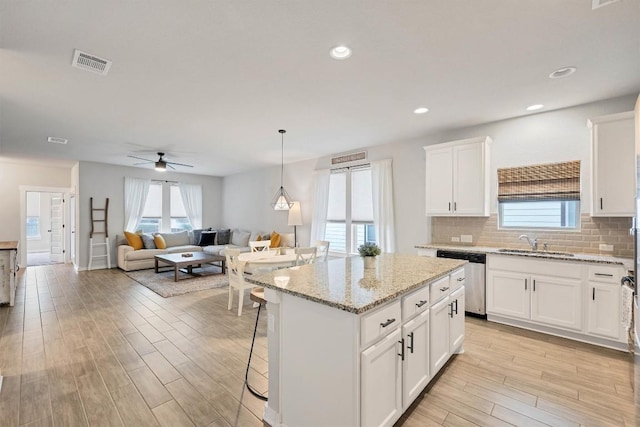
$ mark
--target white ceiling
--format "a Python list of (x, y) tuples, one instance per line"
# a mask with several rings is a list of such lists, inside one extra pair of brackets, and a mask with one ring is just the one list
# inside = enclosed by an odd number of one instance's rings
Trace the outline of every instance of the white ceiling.
[[(280, 128), (286, 129), (284, 163), (354, 150), (366, 146), (413, 140), (449, 129), (525, 115), (527, 105), (542, 103), (547, 111), (640, 91), (640, 0), (623, 0), (593, 11), (590, 0), (418, 0), (384, 1), (372, 0), (110, 1), (54, 2), (0, 0), (0, 155), (4, 158), (45, 158), (93, 161), (125, 165), (136, 163), (128, 154), (155, 159), (155, 151), (165, 151), (169, 160), (196, 165), (179, 171), (220, 176), (280, 163)], [(114, 61), (107, 77), (70, 67), (75, 48)], [(328, 56), (330, 47), (345, 43), (353, 48), (352, 58), (337, 62)], [(570, 77), (551, 81), (548, 73), (563, 66), (578, 66), (578, 71)], [(46, 144), (47, 136), (68, 138), (68, 145)], [(425, 105), (431, 112), (420, 116), (412, 114), (414, 108)]]

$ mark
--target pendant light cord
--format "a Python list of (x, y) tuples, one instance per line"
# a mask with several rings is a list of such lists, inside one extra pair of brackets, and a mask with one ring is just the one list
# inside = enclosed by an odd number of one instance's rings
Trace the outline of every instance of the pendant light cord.
[(278, 131), (281, 133), (281, 188), (283, 188), (283, 161), (284, 163), (283, 156), (283, 145), (284, 133), (287, 131), (282, 129)]

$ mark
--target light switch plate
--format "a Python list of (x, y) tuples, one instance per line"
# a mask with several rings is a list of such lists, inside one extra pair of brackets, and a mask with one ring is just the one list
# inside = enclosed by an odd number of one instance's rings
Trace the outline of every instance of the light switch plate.
[(456, 236), (452, 236), (451, 239), (452, 242), (460, 242), (460, 238)]
[(605, 244), (600, 244), (599, 247), (600, 250), (603, 251), (609, 252), (613, 252), (614, 248), (613, 249), (613, 245)]
[(472, 243), (473, 240), (473, 236), (471, 235), (461, 235), (460, 238), (461, 242), (466, 243)]

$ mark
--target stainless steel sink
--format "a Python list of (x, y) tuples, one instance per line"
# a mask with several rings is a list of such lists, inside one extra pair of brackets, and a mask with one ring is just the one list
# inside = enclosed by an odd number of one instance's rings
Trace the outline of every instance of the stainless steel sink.
[(574, 254), (566, 252), (548, 251), (536, 251), (525, 249), (518, 249), (502, 248), (497, 251), (504, 253), (525, 254), (548, 255), (569, 256), (574, 256)]

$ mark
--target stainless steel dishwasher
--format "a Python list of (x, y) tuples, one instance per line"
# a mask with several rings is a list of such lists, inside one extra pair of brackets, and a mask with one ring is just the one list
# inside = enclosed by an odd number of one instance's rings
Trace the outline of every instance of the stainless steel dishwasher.
[(485, 276), (486, 254), (482, 253), (463, 252), (459, 251), (441, 250), (437, 250), (437, 257), (465, 260), (470, 261), (465, 266), (465, 313), (478, 317), (486, 318), (486, 291)]

